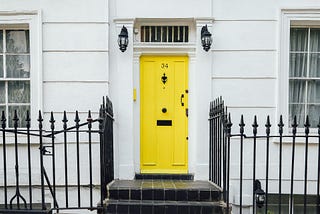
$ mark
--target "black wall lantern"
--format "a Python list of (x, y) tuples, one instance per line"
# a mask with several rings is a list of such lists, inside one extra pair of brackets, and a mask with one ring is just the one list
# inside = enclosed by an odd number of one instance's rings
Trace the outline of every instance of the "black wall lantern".
[(212, 34), (208, 31), (207, 25), (206, 25), (202, 27), (201, 32), (201, 39), (202, 45), (204, 50), (207, 51), (210, 49), (212, 42), (212, 36), (211, 38)]
[(124, 26), (123, 26), (119, 35), (118, 36), (118, 43), (119, 47), (122, 52), (126, 51), (129, 41), (128, 38), (128, 31), (126, 27)]
[(265, 193), (261, 188), (261, 182), (259, 180), (255, 180), (254, 184), (254, 188), (255, 198), (256, 205), (258, 208), (262, 208), (264, 206), (265, 200)]

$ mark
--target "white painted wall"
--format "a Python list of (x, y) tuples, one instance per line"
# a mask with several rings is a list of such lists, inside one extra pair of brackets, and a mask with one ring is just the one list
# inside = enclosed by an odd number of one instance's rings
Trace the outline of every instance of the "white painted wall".
[[(281, 42), (281, 9), (320, 9), (319, 0), (283, 0), (279, 1), (235, 0), (206, 0), (194, 1), (190, 0), (164, 1), (92, 0), (36, 1), (0, 0), (0, 12), (41, 11), (42, 41), (42, 78), (39, 83), (43, 89), (42, 109), (47, 119), (51, 110), (60, 116), (63, 110), (72, 111), (79, 110), (83, 118), (90, 108), (96, 116), (102, 96), (108, 94), (114, 103), (115, 121), (115, 159), (116, 177), (122, 179), (131, 179), (139, 170), (139, 96), (135, 104), (132, 98), (133, 87), (139, 89), (139, 55), (144, 54), (184, 54), (190, 56), (189, 86), (190, 90), (189, 99), (189, 138), (189, 171), (195, 174), (195, 179), (207, 179), (208, 150), (208, 128), (207, 120), (209, 101), (222, 94), (232, 114), (235, 127), (238, 122), (241, 114), (244, 114), (247, 124), (252, 123), (253, 115), (258, 115), (260, 121), (264, 122), (267, 115), (271, 116), (272, 124), (276, 124), (276, 120), (280, 106), (279, 98), (280, 73), (284, 71), (280, 69)], [(134, 39), (133, 28), (142, 21), (177, 22), (185, 21), (191, 25), (191, 32), (190, 44), (183, 46), (145, 46)], [(213, 36), (213, 46), (209, 52), (203, 52), (199, 39), (200, 29), (206, 23)], [(129, 46), (127, 51), (123, 53), (118, 50), (117, 37), (123, 24), (129, 29)], [(278, 144), (273, 142), (269, 145), (271, 154), (277, 151)], [(235, 174), (238, 163), (234, 161), (233, 165)], [(238, 191), (234, 184), (234, 194)], [(263, 125), (258, 128), (263, 132)], [(249, 124), (245, 128), (250, 131)], [(250, 188), (245, 190), (249, 194)]]
[[(309, 9), (320, 9), (319, 1), (308, 0), (304, 1), (289, 1), (285, 0), (277, 1), (258, 1), (252, 0), (233, 1), (212, 0), (212, 14), (215, 19), (213, 30), (214, 39), (212, 77), (212, 89), (213, 97), (223, 96), (233, 117), (233, 132), (239, 132), (240, 115), (244, 114), (246, 125), (245, 129), (247, 133), (252, 133), (253, 115), (258, 115), (259, 133), (265, 134), (265, 124), (267, 115), (270, 115), (272, 126), (272, 132), (276, 131), (278, 120), (278, 116), (282, 113), (286, 114), (286, 104), (280, 96), (281, 92), (285, 98), (286, 94), (282, 86), (286, 84), (280, 78), (284, 71), (280, 59), (282, 53), (280, 47), (287, 42), (283, 39), (281, 11), (287, 9), (299, 9), (302, 14)], [(276, 179), (278, 175), (278, 153), (279, 147), (278, 140), (272, 139), (270, 145), (270, 179)], [(231, 178), (239, 178), (239, 149), (237, 145), (232, 152), (233, 161), (232, 163)], [(303, 154), (304, 144), (299, 144), (296, 151), (301, 153), (296, 160), (298, 172), (294, 176), (300, 179), (304, 171), (304, 161)], [(263, 188), (265, 188), (264, 175), (265, 154), (259, 153), (258, 158), (258, 174), (262, 182)], [(239, 180), (233, 180), (231, 202), (235, 204), (239, 204)], [(249, 164), (252, 159), (252, 141), (246, 143), (244, 161)], [(244, 204), (251, 204), (251, 184), (247, 182), (244, 188)], [(285, 179), (289, 179), (291, 163), (290, 160), (284, 163), (283, 175)], [(309, 169), (310, 175), (309, 190), (313, 189), (315, 176), (311, 172), (316, 168), (313, 164)], [(291, 154), (291, 143), (284, 145), (284, 159), (288, 160)], [(309, 149), (311, 153), (308, 160), (313, 160), (316, 155), (316, 147), (313, 143)], [(271, 180), (269, 190), (277, 193), (278, 183)], [(245, 178), (250, 179), (252, 174), (251, 166), (244, 169)], [(296, 192), (302, 193), (302, 183), (297, 182), (294, 187)], [(283, 190), (287, 192), (289, 184), (287, 180), (283, 184)], [(265, 152), (265, 148), (260, 148), (261, 150)]]
[[(39, 108), (44, 112), (45, 124), (45, 128), (49, 127), (48, 122), (51, 110), (55, 113), (57, 124), (57, 129), (61, 128), (62, 111), (73, 112), (79, 109), (81, 121), (86, 121), (87, 111), (92, 109), (93, 117), (96, 119), (102, 97), (109, 94), (109, 29), (108, 0), (83, 0), (75, 1), (71, 0), (57, 1), (44, 1), (32, 0), (24, 2), (16, 0), (0, 0), (0, 14), (12, 14), (29, 13), (29, 11), (36, 11), (40, 18), (38, 20), (41, 31), (38, 38), (41, 43), (41, 58), (39, 59), (42, 64), (39, 70), (40, 78), (33, 80), (41, 89), (40, 97), (35, 98), (40, 101)], [(21, 151), (20, 156), (20, 160), (24, 160), (21, 164), (21, 175), (20, 177), (22, 185), (26, 183), (26, 153)], [(75, 184), (75, 167), (74, 162), (69, 163), (70, 182)], [(82, 161), (87, 160), (88, 143), (81, 144)], [(61, 151), (60, 150), (57, 160), (57, 172), (63, 172)], [(99, 183), (100, 177), (98, 168), (94, 168), (94, 185)], [(12, 164), (9, 168), (10, 175), (8, 178), (11, 183), (15, 181), (14, 177), (14, 168)], [(70, 206), (74, 202), (76, 190), (71, 188), (70, 195)], [(62, 137), (57, 137), (57, 151), (62, 149)], [(38, 157), (38, 145), (33, 145), (33, 157)], [(85, 170), (83, 170), (81, 176), (83, 183), (88, 183), (87, 174), (84, 174)], [(96, 187), (94, 191), (95, 198), (94, 203), (99, 201), (99, 191)], [(40, 194), (35, 188), (34, 199), (40, 203)], [(70, 146), (70, 160), (74, 155), (75, 144)], [(86, 201), (89, 195), (87, 190), (83, 189), (83, 200)], [(60, 176), (57, 179), (57, 185), (64, 183), (64, 178)], [(99, 150), (98, 144), (93, 145), (93, 153), (96, 154)], [(69, 115), (69, 125), (73, 124), (74, 114)], [(94, 163), (99, 163), (99, 155), (94, 155)], [(11, 143), (8, 147), (9, 154), (13, 152), (13, 147)], [(1, 199), (1, 203), (3, 203), (3, 189), (0, 189)], [(22, 187), (22, 194), (27, 195), (26, 189)], [(51, 167), (49, 164), (47, 168), (49, 174), (51, 174)], [(87, 165), (83, 162), (82, 167), (87, 169)], [(36, 104), (35, 100), (31, 100), (32, 105)], [(32, 119), (36, 120), (36, 115), (32, 115)], [(33, 171), (38, 171), (36, 164)], [(94, 141), (99, 140), (95, 136)], [(2, 167), (2, 157), (0, 163)], [(38, 162), (35, 158), (33, 162)], [(37, 180), (36, 175), (33, 180)], [(4, 178), (1, 172), (1, 178)], [(81, 211), (82, 214), (87, 211)]]

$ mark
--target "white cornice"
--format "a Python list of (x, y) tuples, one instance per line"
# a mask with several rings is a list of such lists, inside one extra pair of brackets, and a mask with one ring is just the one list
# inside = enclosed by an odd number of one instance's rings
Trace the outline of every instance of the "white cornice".
[(120, 18), (118, 17), (113, 19), (114, 23), (121, 25), (124, 24), (131, 24), (133, 25), (135, 21), (135, 18)]
[(25, 10), (19, 11), (15, 10), (9, 11), (1, 11), (0, 9), (0, 15), (4, 15), (8, 16), (13, 15), (13, 16), (20, 15), (33, 15), (40, 14), (40, 10)]

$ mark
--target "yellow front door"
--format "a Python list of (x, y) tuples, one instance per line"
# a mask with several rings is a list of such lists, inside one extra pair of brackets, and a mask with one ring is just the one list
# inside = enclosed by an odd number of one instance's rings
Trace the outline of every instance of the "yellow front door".
[(141, 173), (188, 173), (188, 114), (188, 57), (184, 56), (142, 56), (140, 60), (140, 73), (141, 121), (141, 142), (140, 151)]

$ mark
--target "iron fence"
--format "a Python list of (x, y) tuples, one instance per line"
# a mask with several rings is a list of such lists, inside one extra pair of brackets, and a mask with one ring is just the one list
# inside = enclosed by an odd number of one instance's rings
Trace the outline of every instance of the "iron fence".
[(230, 157), (229, 153), (230, 149), (228, 142), (226, 129), (227, 107), (225, 107), (222, 97), (210, 102), (209, 123), (209, 176), (209, 180), (223, 188), (223, 199), (227, 206), (227, 211), (229, 211), (229, 177)]
[[(320, 129), (320, 122), (310, 133), (310, 126), (309, 117), (307, 116), (302, 128), (298, 128), (297, 120), (295, 116), (292, 123), (289, 126), (289, 131), (284, 131), (285, 124), (281, 115), (275, 129), (271, 129), (272, 125), (268, 115), (261, 129), (259, 127), (257, 116), (254, 116), (251, 130), (253, 131), (247, 135), (249, 128), (245, 128), (246, 124), (243, 116), (241, 116), (237, 133), (232, 132), (233, 124), (229, 113), (227, 117), (227, 110), (221, 97), (210, 103), (209, 123), (210, 129), (209, 145), (210, 149), (209, 156), (209, 170), (210, 180), (222, 187), (224, 195), (224, 200), (227, 204), (228, 212), (230, 201), (230, 181), (233, 185), (238, 187), (239, 194), (232, 197), (238, 197), (239, 213), (242, 214), (244, 207), (243, 202), (244, 192), (244, 188), (248, 189), (248, 184), (252, 197), (252, 213), (259, 213), (257, 212), (269, 213), (272, 209), (276, 213), (320, 213)], [(297, 193), (303, 199), (301, 210), (297, 210), (294, 205), (294, 199)], [(287, 199), (288, 210), (283, 212), (283, 205), (285, 197)], [(270, 196), (276, 197), (276, 204), (273, 204), (271, 209), (270, 202)], [(310, 205), (314, 206), (314, 210), (307, 210)], [(262, 135), (257, 131), (264, 129)], [(271, 134), (271, 130), (275, 130), (276, 134)], [(316, 200), (311, 200), (311, 196)]]
[[(18, 122), (20, 119), (16, 111), (14, 112), (13, 123), (13, 127), (7, 127), (7, 119), (4, 111), (2, 113), (0, 135), (2, 139), (2, 169), (0, 168), (3, 175), (0, 181), (3, 185), (3, 203), (0, 207), (0, 213), (18, 213), (22, 212), (27, 213), (52, 213), (53, 210), (74, 209), (103, 210), (103, 201), (106, 197), (106, 185), (113, 180), (113, 116), (112, 103), (107, 96), (101, 105), (98, 118), (93, 119), (89, 110), (85, 123), (81, 123), (78, 111), (75, 112), (74, 122), (71, 127), (69, 125), (66, 111), (64, 111), (61, 125), (63, 129), (57, 129), (56, 119), (51, 111), (47, 131), (44, 127), (44, 118), (39, 110), (36, 129), (31, 126), (31, 119), (28, 111), (26, 114), (26, 127), (18, 127)], [(95, 197), (93, 191), (98, 188), (100, 189), (100, 196)], [(70, 196), (71, 189), (75, 189), (76, 194)], [(97, 160), (96, 156), (100, 156), (100, 160)], [(70, 201), (77, 201), (71, 205)], [(16, 182), (11, 182), (13, 177)], [(100, 177), (96, 178), (100, 173)]]

